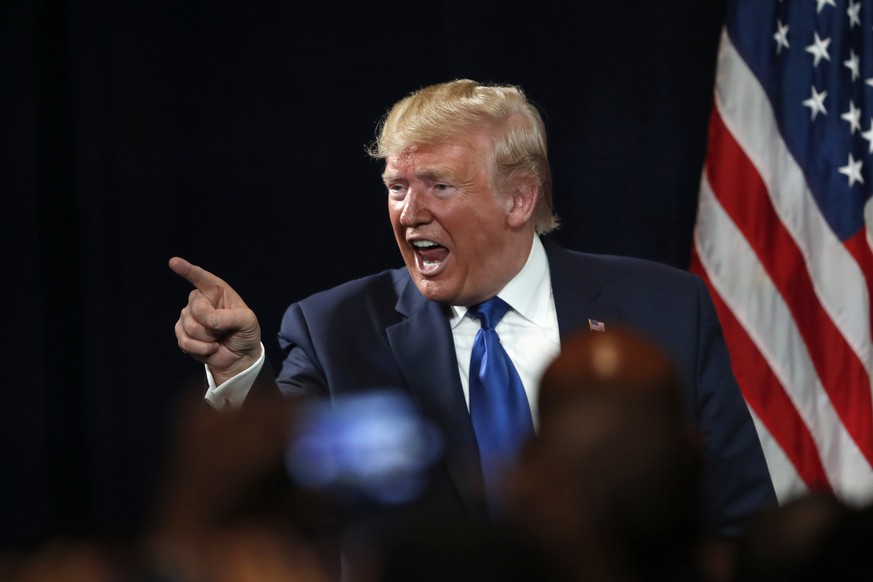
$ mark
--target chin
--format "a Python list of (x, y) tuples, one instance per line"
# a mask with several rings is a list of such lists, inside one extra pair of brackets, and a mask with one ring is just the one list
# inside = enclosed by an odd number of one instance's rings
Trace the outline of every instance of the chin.
[(416, 274), (414, 281), (420, 293), (427, 299), (438, 303), (449, 304), (453, 304), (455, 295), (441, 285), (432, 280), (426, 279)]

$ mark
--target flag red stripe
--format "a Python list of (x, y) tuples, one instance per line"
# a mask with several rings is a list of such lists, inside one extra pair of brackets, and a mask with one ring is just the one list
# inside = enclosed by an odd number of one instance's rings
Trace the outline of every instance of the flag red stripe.
[(710, 290), (733, 362), (742, 362), (742, 366), (733, 366), (734, 373), (746, 401), (785, 453), (809, 489), (815, 492), (833, 492), (832, 488), (815, 442), (810, 432), (786, 393), (784, 388), (742, 326), (710, 282), (701, 264), (695, 248), (692, 248), (691, 271), (700, 275)]
[(870, 379), (862, 363), (819, 303), (802, 255), (773, 208), (767, 189), (753, 165), (723, 123), (716, 107), (711, 117), (707, 175), (715, 196), (749, 242), (785, 301), (806, 344), (814, 367), (839, 417), (867, 460), (873, 465), (873, 405), (870, 392)]

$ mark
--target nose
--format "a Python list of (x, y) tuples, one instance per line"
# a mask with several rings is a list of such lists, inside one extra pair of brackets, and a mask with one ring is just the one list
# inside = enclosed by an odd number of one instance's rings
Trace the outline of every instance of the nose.
[(404, 199), (399, 219), (400, 224), (405, 227), (412, 227), (427, 223), (432, 219), (432, 215), (426, 201), (426, 195), (414, 188), (409, 188)]

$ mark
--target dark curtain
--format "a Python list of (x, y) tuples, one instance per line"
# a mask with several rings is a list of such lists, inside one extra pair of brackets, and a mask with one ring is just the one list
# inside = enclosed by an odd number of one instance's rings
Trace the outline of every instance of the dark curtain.
[(0, 545), (22, 545), (59, 532), (95, 531), (132, 536), (143, 525), (169, 442), (165, 432), (175, 404), (202, 370), (176, 347), (172, 327), (190, 289), (165, 266), (171, 255), (182, 255), (227, 279), (259, 314), (269, 354), (277, 359), (275, 336), (281, 314), (287, 303), (346, 280), (401, 264), (389, 227), (379, 165), (364, 155), (378, 119), (393, 102), (420, 86), (459, 77), (521, 85), (543, 113), (549, 131), (557, 210), (564, 223), (556, 237), (570, 248), (645, 257), (684, 268), (688, 260), (724, 1), (719, 0), (487, 3), (450, 1), (412, 2), (319, 0), (313, 3), (280, 1), (10, 0), (1, 14), (0, 134), (3, 138), (2, 217), (4, 321)]

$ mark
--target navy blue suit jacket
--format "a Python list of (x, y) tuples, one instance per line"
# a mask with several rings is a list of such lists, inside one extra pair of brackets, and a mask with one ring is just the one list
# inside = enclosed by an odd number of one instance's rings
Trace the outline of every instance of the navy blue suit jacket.
[[(440, 511), (458, 510), (473, 515), (484, 515), (478, 454), (472, 425), (460, 383), (457, 362), (445, 306), (424, 299), (404, 267), (369, 276), (314, 295), (288, 307), (282, 322), (278, 340), (286, 356), (276, 383), (285, 395), (320, 395), (333, 397), (382, 387), (406, 390), (422, 411), (440, 426), (447, 441), (445, 459), (436, 474), (427, 502)], [(728, 536), (739, 535), (746, 520), (763, 508), (777, 502), (754, 425), (734, 378), (716, 313), (705, 285), (693, 274), (644, 260), (572, 252), (544, 238), (549, 265), (561, 339), (588, 325), (589, 317), (606, 323), (607, 334), (611, 323), (632, 327), (648, 336), (674, 357), (686, 383), (686, 405), (689, 418), (701, 429), (705, 445), (701, 494), (704, 521), (715, 531)]]

